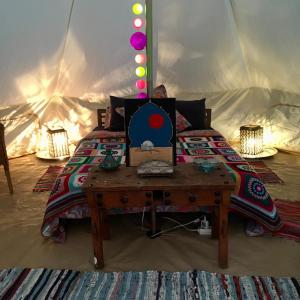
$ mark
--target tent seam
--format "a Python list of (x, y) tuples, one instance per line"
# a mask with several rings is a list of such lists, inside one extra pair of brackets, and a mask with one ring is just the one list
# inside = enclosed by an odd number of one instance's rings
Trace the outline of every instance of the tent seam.
[(61, 77), (62, 65), (65, 52), (67, 42), (69, 33), (70, 26), (71, 20), (72, 15), (75, 2), (75, 0), (72, 0), (72, 1), (69, 14), (68, 17), (68, 19), (66, 31), (63, 43), (63, 47), (60, 60), (59, 61), (59, 65), (57, 79), (54, 91), (54, 93), (56, 93), (59, 82)]
[(231, 11), (233, 23), (236, 30), (239, 44), (242, 57), (245, 68), (248, 75), (248, 85), (251, 86), (250, 82), (252, 81), (247, 61), (245, 52), (245, 48), (242, 41), (240, 37), (240, 32), (237, 18), (233, 2), (235, 0), (225, 0), (225, 4), (226, 3), (230, 4), (225, 6), (227, 6), (229, 11)]

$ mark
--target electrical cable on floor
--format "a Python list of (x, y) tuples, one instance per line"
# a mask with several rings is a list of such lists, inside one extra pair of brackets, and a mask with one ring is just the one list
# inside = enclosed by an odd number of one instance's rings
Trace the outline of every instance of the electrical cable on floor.
[[(160, 231), (150, 237), (152, 238), (161, 234), (164, 233), (174, 230), (181, 227), (191, 232), (198, 232), (198, 229), (192, 229), (187, 227), (187, 225), (201, 223), (201, 220), (206, 218), (205, 214), (203, 217), (203, 215), (194, 220), (184, 224), (180, 222), (175, 219), (168, 217), (162, 217), (179, 225), (176, 226), (162, 231)], [(144, 219), (146, 208), (145, 206), (143, 209), (142, 215), (141, 226), (141, 230), (144, 231), (148, 231), (149, 229), (144, 227)]]
[(144, 217), (146, 208), (144, 205), (142, 215), (141, 230), (144, 231), (149, 230), (145, 228), (143, 224), (144, 224)]
[(157, 233), (152, 235), (151, 238), (153, 238), (154, 237), (170, 231), (174, 230), (178, 228), (184, 227), (185, 228), (186, 226), (194, 223), (195, 224), (200, 223), (201, 219), (200, 221), (200, 218), (198, 218), (194, 220), (187, 223), (178, 225), (174, 227), (164, 230), (161, 231)]
[[(194, 231), (198, 231), (198, 229), (193, 229), (186, 227), (186, 225), (181, 223), (181, 222), (178, 221), (174, 219), (167, 217), (163, 217), (163, 218), (178, 224), (181, 225), (182, 225), (183, 228), (189, 231), (196, 232)], [(200, 223), (200, 221), (203, 216), (202, 216), (198, 219), (200, 219), (199, 221)]]

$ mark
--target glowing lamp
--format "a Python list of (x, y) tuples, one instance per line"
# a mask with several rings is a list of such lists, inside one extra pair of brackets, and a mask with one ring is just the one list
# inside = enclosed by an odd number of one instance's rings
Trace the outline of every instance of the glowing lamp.
[(144, 99), (148, 97), (148, 95), (146, 93), (142, 92), (138, 94), (137, 97), (139, 99)]
[(145, 48), (147, 39), (145, 34), (141, 32), (137, 32), (133, 33), (130, 39), (131, 46), (136, 50), (143, 50)]
[(245, 125), (240, 127), (240, 150), (241, 154), (252, 155), (256, 155), (264, 151), (263, 146), (263, 127), (262, 127), (258, 125)]
[(138, 64), (144, 64), (146, 60), (146, 56), (143, 54), (137, 54), (135, 57), (135, 62)]
[(143, 12), (143, 8), (142, 4), (138, 3), (135, 3), (132, 7), (132, 11), (135, 15), (139, 15)]
[(48, 136), (48, 150), (50, 158), (58, 159), (67, 157), (70, 155), (69, 150), (68, 142), (68, 138), (66, 130), (62, 128), (58, 128), (60, 129), (49, 129), (47, 130)]
[(136, 87), (141, 90), (146, 88), (146, 81), (141, 79), (139, 80), (137, 80), (136, 83)]
[(137, 18), (133, 20), (133, 25), (135, 29), (140, 29), (143, 25), (143, 20), (141, 18)]
[(142, 77), (145, 76), (146, 72), (145, 68), (140, 66), (136, 68), (136, 74), (138, 77)]

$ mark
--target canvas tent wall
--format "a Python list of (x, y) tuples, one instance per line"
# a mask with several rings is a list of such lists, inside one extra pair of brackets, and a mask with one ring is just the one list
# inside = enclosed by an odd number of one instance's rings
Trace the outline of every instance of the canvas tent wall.
[[(213, 126), (230, 139), (237, 138), (239, 126), (249, 122), (259, 122), (265, 126), (270, 142), (278, 147), (300, 152), (300, 58), (300, 2), (296, 0), (183, 0), (153, 0), (154, 80), (156, 84), (164, 83), (169, 95), (184, 99), (198, 98), (203, 95), (207, 96), (207, 105), (213, 109)], [(6, 123), (6, 139), (10, 156), (33, 152), (35, 148), (34, 132), (40, 125), (56, 119), (61, 121), (69, 129), (72, 140), (78, 140), (96, 124), (95, 108), (105, 106), (110, 94), (122, 96), (135, 94), (134, 53), (129, 44), (129, 37), (133, 31), (131, 7), (135, 0), (82, 1), (38, 0), (0, 0), (0, 119)]]

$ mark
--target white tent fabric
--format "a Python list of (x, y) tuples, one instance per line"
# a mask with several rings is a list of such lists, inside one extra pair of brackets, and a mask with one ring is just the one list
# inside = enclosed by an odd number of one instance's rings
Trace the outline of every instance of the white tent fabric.
[[(264, 125), (268, 136), (268, 143), (287, 150), (300, 151), (300, 17), (300, 4), (299, 0), (160, 0), (153, 0), (154, 41), (154, 77), (156, 84), (164, 83), (169, 95), (186, 100), (207, 96), (207, 105), (213, 109), (213, 126), (231, 140), (237, 138), (239, 126), (252, 121)], [(133, 31), (131, 7), (135, 0), (91, 0), (87, 1), (73, 0), (66, 1), (54, 0), (0, 0), (0, 120), (6, 124), (6, 140), (10, 157), (35, 152), (35, 134), (37, 127), (53, 120), (62, 122), (67, 129), (72, 141), (78, 140), (96, 124), (95, 107), (104, 107), (110, 95), (126, 96), (135, 94), (134, 51), (129, 44), (129, 38)]]

